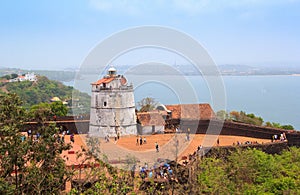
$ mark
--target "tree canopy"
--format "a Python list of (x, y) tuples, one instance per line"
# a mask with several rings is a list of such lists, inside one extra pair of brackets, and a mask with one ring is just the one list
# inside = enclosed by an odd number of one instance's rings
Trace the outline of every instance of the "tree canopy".
[[(55, 123), (48, 126), (42, 125), (36, 130), (26, 136), (20, 132), (25, 128), (23, 122), (27, 120), (28, 114), (22, 106), (22, 100), (15, 94), (0, 95), (0, 144), (0, 194), (58, 194), (65, 182), (69, 177), (69, 173), (65, 166), (64, 160), (60, 156), (62, 151), (71, 148), (63, 142), (59, 142), (55, 135), (58, 135), (58, 130), (55, 126)], [(40, 111), (38, 115), (44, 115)], [(41, 117), (41, 120), (45, 119), (45, 117)]]
[[(56, 81), (50, 80), (46, 77), (42, 76), (38, 76), (38, 81), (36, 82), (27, 81), (6, 83), (5, 86), (6, 90), (10, 93), (15, 93), (22, 99), (24, 108), (29, 108), (34, 105), (42, 103), (50, 103), (51, 98), (58, 97), (62, 100), (68, 102), (69, 107), (72, 107), (72, 100), (75, 97), (77, 105), (81, 105), (80, 110), (83, 113), (89, 113), (90, 103), (90, 97), (87, 93), (83, 93), (77, 90), (70, 86), (66, 86), (60, 82)], [(71, 109), (68, 110), (71, 111)]]
[(291, 125), (282, 125), (279, 123), (266, 121), (265, 124), (263, 118), (252, 113), (250, 113), (250, 114), (243, 111), (232, 111), (229, 113), (223, 110), (221, 110), (216, 113), (217, 118), (221, 119), (222, 120), (231, 120), (240, 122), (248, 124), (252, 124), (254, 125), (271, 127), (283, 129), (288, 130), (294, 130), (294, 127)]
[(145, 97), (147, 98), (143, 98), (140, 102), (139, 100), (138, 105), (140, 107), (139, 111), (142, 112), (146, 112), (154, 110), (157, 105), (157, 103), (154, 98), (149, 97)]

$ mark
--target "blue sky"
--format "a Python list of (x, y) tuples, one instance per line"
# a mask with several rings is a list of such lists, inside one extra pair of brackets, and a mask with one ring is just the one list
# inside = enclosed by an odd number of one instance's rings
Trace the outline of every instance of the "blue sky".
[(300, 0), (294, 0), (209, 0), (147, 0), (143, 1), (137, 0), (55, 0), (29, 0), (25, 1), (19, 0), (2, 0), (0, 4), (0, 67), (13, 67), (33, 69), (58, 69), (77, 68), (95, 45), (113, 33), (132, 27), (144, 25), (155, 25), (166, 26), (177, 29), (190, 35), (200, 42), (208, 51), (217, 64), (269, 65), (300, 65)]

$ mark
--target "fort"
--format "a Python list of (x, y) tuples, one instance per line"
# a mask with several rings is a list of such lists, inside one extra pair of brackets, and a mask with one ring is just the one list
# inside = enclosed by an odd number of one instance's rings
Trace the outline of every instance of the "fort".
[[(290, 131), (274, 128), (252, 125), (236, 122), (229, 120), (224, 121), (217, 119), (213, 110), (210, 105), (205, 103), (197, 104), (158, 105), (154, 111), (146, 112), (136, 112), (133, 89), (133, 85), (128, 83), (126, 78), (122, 75), (118, 75), (117, 71), (114, 67), (110, 67), (106, 75), (98, 81), (92, 83), (91, 110), (89, 115), (59, 117), (55, 118), (56, 126), (62, 131), (68, 131), (75, 134), (87, 134), (93, 137), (114, 137), (133, 136), (131, 137), (157, 134), (162, 137), (169, 133), (176, 133), (196, 135), (233, 136), (246, 137), (260, 139), (271, 140), (273, 135), (278, 135), (285, 134), (288, 141), (288, 145), (293, 146), (300, 146), (300, 133), (294, 130)], [(27, 129), (35, 129), (41, 124), (33, 121), (27, 122), (24, 131)], [(53, 123), (50, 118), (45, 124)]]
[[(243, 123), (236, 122), (230, 121), (224, 121), (221, 131), (220, 130), (219, 135), (238, 136), (257, 138), (266, 139), (271, 139), (273, 134), (279, 134), (285, 132), (288, 142), (288, 146), (300, 146), (300, 132), (293, 130), (285, 130), (274, 128), (261, 126), (251, 125)], [(57, 117), (56, 122), (57, 127), (62, 127), (63, 130), (69, 130), (76, 134), (87, 134), (89, 129), (89, 115), (85, 115), (81, 117), (75, 116)], [(181, 124), (183, 128), (187, 128), (191, 126), (197, 126), (196, 134), (206, 134), (207, 129), (209, 124), (212, 120), (193, 120), (171, 119), (166, 119), (166, 129), (173, 125)], [(39, 125), (38, 122), (26, 122), (24, 132), (28, 129), (37, 129)], [(212, 124), (219, 125), (221, 121), (213, 120)], [(54, 123), (50, 120), (45, 123), (47, 124)], [(171, 132), (166, 130), (163, 134)]]

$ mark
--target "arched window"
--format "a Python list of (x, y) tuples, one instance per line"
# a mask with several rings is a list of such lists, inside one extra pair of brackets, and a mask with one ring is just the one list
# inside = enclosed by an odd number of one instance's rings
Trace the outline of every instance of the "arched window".
[(105, 100), (104, 105), (105, 106), (107, 106), (107, 102)]

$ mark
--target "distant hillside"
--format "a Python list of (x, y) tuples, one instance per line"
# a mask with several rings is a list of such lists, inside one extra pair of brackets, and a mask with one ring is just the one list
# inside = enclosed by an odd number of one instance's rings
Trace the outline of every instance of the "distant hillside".
[[(72, 93), (76, 93), (76, 95), (78, 102), (75, 104), (80, 105), (82, 111), (85, 108), (89, 108), (90, 104), (90, 96), (77, 90), (70, 86), (66, 86), (60, 82), (51, 80), (44, 76), (38, 76), (38, 81), (36, 82), (25, 81), (21, 82), (1, 83), (1, 91), (6, 92), (15, 93), (19, 95), (25, 107), (29, 107), (36, 104), (43, 102), (50, 102), (51, 98), (55, 97), (59, 97), (63, 101), (67, 101), (69, 106), (72, 107)], [(87, 112), (89, 110), (84, 110)]]
[(8, 75), (13, 73), (18, 74), (24, 74), (28, 72), (33, 72), (38, 75), (45, 76), (51, 80), (54, 80), (64, 82), (70, 81), (74, 80), (76, 73), (75, 71), (71, 70), (62, 71), (46, 70), (29, 70), (13, 68), (6, 68), (0, 67), (0, 76)]

